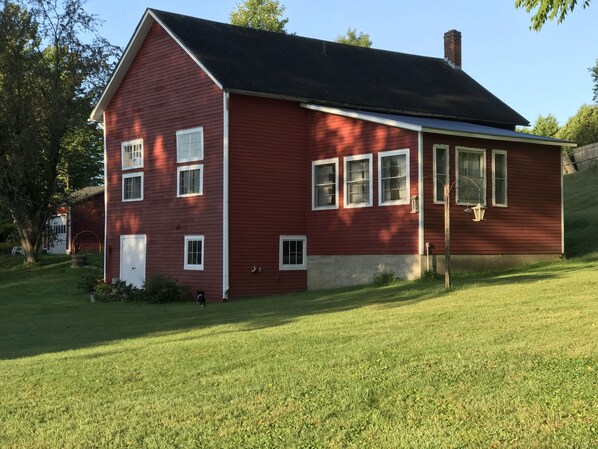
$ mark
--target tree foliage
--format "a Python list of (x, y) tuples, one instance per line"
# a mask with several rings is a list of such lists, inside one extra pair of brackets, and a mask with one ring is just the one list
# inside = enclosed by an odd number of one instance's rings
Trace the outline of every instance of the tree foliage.
[(347, 32), (343, 35), (338, 35), (335, 41), (340, 43), (369, 48), (372, 46), (372, 42), (370, 39), (369, 34), (365, 34), (361, 32), (357, 32), (357, 30), (353, 28), (348, 28)]
[(598, 105), (582, 105), (576, 114), (568, 120), (566, 124), (560, 129), (556, 136), (558, 138), (576, 142), (578, 146), (582, 146), (597, 142), (598, 142)]
[[(548, 20), (552, 21), (555, 20), (559, 23), (562, 23), (566, 17), (568, 13), (573, 12), (578, 3), (578, 0), (516, 0), (515, 5), (516, 8), (524, 8), (529, 14), (533, 10), (535, 11), (531, 19), (531, 24), (530, 28), (538, 32)], [(583, 8), (587, 8), (592, 0), (584, 0), (580, 2)]]
[(559, 125), (557, 120), (551, 113), (546, 116), (539, 115), (534, 124), (531, 128), (527, 129), (518, 129), (518, 131), (531, 134), (548, 137), (555, 137), (559, 130)]
[(237, 4), (235, 9), (230, 14), (230, 23), (234, 25), (263, 30), (286, 33), (285, 27), (288, 22), (288, 18), (282, 17), (286, 7), (275, 0), (246, 0), (241, 4)]
[(594, 84), (593, 91), (593, 101), (598, 104), (598, 58), (594, 67), (589, 69), (591, 73), (592, 79)]
[[(29, 0), (16, 3), (6, 0), (0, 1), (0, 206), (9, 212), (14, 221), (29, 264), (37, 261), (47, 221), (57, 206), (68, 200), (69, 186), (82, 187), (89, 173), (97, 173), (97, 165), (86, 174), (101, 153), (101, 135), (95, 127), (86, 123), (89, 112), (101, 93), (119, 50), (97, 35), (96, 28), (98, 21), (83, 9), (84, 0)], [(82, 36), (88, 37), (90, 42), (83, 41)]]

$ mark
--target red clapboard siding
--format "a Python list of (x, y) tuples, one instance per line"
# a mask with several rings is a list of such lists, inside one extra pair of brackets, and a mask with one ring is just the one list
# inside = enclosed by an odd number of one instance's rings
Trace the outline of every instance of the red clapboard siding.
[[(107, 279), (119, 276), (120, 234), (147, 234), (146, 279), (154, 273), (170, 276), (194, 289), (206, 290), (207, 300), (222, 300), (222, 188), (223, 108), (222, 92), (158, 24), (154, 24), (123, 81), (106, 111), (105, 118), (107, 137), (107, 208), (108, 220), (107, 245), (109, 250)], [(176, 130), (204, 126), (204, 160), (199, 162), (204, 165), (203, 196), (176, 198)], [(125, 203), (121, 202), (121, 142), (143, 137), (144, 144), (144, 201)], [(184, 271), (184, 235), (205, 235), (204, 271)]]
[[(424, 134), (425, 241), (431, 243), (435, 254), (444, 254), (444, 205), (433, 205), (433, 144), (446, 144), (450, 146), (450, 172), (451, 182), (455, 180), (456, 146), (486, 149), (486, 193), (487, 203), (486, 220), (480, 223), (472, 222), (472, 216), (464, 213), (465, 206), (456, 206), (455, 188), (451, 191), (451, 253), (457, 254), (561, 254), (561, 156), (559, 147), (438, 135), (434, 134)], [(507, 189), (508, 207), (492, 207), (492, 149), (507, 150), (507, 167), (508, 185)]]
[(102, 251), (104, 243), (104, 194), (102, 193), (75, 204), (71, 208), (71, 239), (76, 238), (76, 251)]
[[(308, 247), (310, 255), (364, 255), (387, 254), (416, 254), (418, 250), (418, 214), (411, 214), (411, 205), (378, 206), (378, 152), (409, 148), (410, 152), (410, 193), (417, 194), (418, 170), (417, 166), (418, 150), (418, 138), (415, 132), (318, 112), (310, 112), (311, 127), (309, 141), (307, 168), (309, 182), (306, 191), (308, 216), (307, 225), (309, 237)], [(344, 156), (372, 153), (373, 173), (373, 206), (360, 208), (343, 208)], [(311, 211), (311, 179), (312, 161), (339, 157), (339, 209)]]
[[(230, 100), (229, 168), (230, 278), (230, 297), (263, 295), (284, 292), (305, 290), (307, 286), (307, 271), (279, 271), (279, 235), (305, 235), (305, 211), (308, 203), (304, 195), (307, 183), (306, 159), (307, 113), (298, 103), (232, 94)], [(253, 266), (263, 268), (260, 273), (251, 273)], [(311, 244), (311, 237), (308, 237), (308, 251)]]

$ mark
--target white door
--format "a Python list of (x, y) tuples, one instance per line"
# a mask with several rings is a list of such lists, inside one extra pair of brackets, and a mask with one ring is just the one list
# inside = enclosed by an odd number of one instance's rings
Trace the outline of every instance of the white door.
[(120, 279), (139, 288), (143, 287), (145, 280), (146, 250), (146, 235), (121, 235), (120, 258)]
[(62, 215), (54, 217), (50, 221), (50, 226), (51, 234), (49, 237), (49, 242), (48, 253), (53, 254), (66, 254), (66, 216)]

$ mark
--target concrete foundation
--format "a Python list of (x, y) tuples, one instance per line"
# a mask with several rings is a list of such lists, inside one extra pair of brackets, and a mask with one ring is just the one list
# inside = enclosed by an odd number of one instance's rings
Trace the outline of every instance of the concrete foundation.
[[(372, 282), (375, 275), (382, 272), (393, 272), (397, 278), (411, 280), (419, 278), (428, 269), (441, 274), (444, 273), (444, 255), (430, 255), (430, 257), (415, 255), (360, 255), (338, 256), (319, 256), (309, 255), (308, 260), (308, 290), (316, 290), (368, 284)], [(493, 269), (514, 267), (544, 261), (554, 261), (560, 258), (560, 254), (522, 254), (518, 255), (451, 255), (451, 267), (453, 272), (468, 271), (483, 271)]]

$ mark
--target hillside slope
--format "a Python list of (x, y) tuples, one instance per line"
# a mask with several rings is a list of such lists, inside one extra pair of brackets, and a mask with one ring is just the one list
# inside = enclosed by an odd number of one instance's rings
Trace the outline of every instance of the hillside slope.
[(565, 249), (567, 257), (578, 257), (594, 252), (598, 252), (598, 169), (594, 168), (586, 171), (564, 176), (565, 235)]

